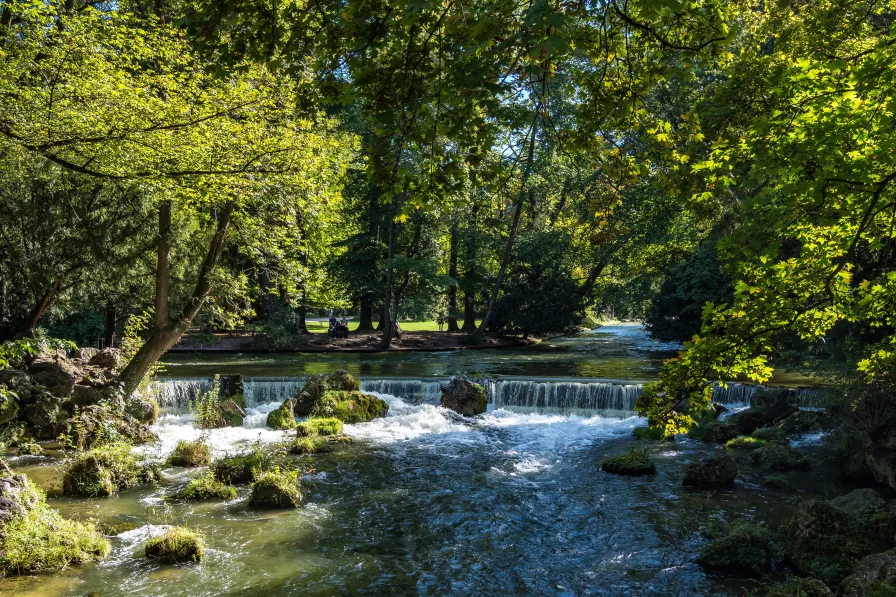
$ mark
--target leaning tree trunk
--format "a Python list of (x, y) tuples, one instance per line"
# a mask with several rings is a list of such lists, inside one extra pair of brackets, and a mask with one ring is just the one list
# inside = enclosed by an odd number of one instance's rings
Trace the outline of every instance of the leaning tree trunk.
[(478, 330), (478, 334), (484, 334), (488, 328), (489, 320), (496, 301), (501, 290), (515, 242), (521, 215), (527, 193), (532, 192), (527, 187), (534, 160), (534, 151), (537, 127), (533, 124), (526, 162), (524, 167), (520, 190), (515, 204), (509, 237), (506, 244), (495, 285), (491, 294), (485, 314)]
[(177, 319), (172, 319), (169, 315), (170, 274), (170, 248), (171, 202), (164, 202), (159, 207), (159, 234), (157, 242), (157, 261), (155, 299), (155, 325), (148, 338), (120, 374), (119, 379), (128, 395), (138, 388), (142, 380), (170, 347), (174, 345), (189, 328), (212, 288), (212, 274), (226, 243), (226, 237), (231, 222), (234, 205), (229, 202), (218, 216), (217, 229), (210, 242), (208, 251), (200, 267), (197, 281), (193, 292)]

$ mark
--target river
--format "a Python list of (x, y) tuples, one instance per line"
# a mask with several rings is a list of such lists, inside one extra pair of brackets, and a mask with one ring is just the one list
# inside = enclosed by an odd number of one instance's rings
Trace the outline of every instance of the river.
[[(114, 498), (90, 500), (51, 498), (50, 503), (68, 516), (119, 525), (110, 558), (97, 564), (75, 567), (56, 575), (0, 580), (0, 595), (190, 596), (195, 595), (576, 595), (637, 596), (742, 595), (754, 586), (747, 580), (706, 574), (693, 561), (703, 540), (699, 529), (713, 519), (747, 518), (771, 523), (790, 513), (800, 499), (823, 490), (817, 472), (796, 474), (793, 480), (800, 492), (775, 493), (762, 488), (760, 472), (744, 467), (734, 491), (696, 491), (681, 486), (684, 465), (711, 452), (713, 447), (687, 440), (650, 445), (659, 473), (653, 478), (622, 478), (599, 471), (601, 459), (637, 444), (630, 431), (643, 422), (621, 403), (582, 402), (600, 387), (639, 387), (639, 381), (651, 378), (672, 346), (652, 343), (637, 326), (621, 326), (575, 339), (556, 339), (534, 350), (443, 353), (171, 356), (162, 383), (170, 400), (156, 429), (162, 442), (141, 449), (162, 458), (181, 439), (205, 437), (216, 455), (251, 449), (253, 442), (274, 443), (292, 434), (264, 428), (265, 416), (300, 375), (346, 368), (363, 377), (366, 389), (380, 394), (390, 405), (389, 416), (371, 423), (345, 426), (354, 443), (331, 454), (302, 458), (304, 506), (296, 511), (259, 512), (247, 508), (245, 487), (236, 501), (188, 504), (163, 501), (199, 471), (166, 468), (161, 486), (127, 491)], [(180, 395), (197, 389), (203, 375), (240, 372), (256, 385), (244, 427), (205, 431), (194, 428)], [(209, 548), (205, 563), (191, 566), (161, 566), (142, 557), (143, 542), (170, 524), (186, 525), (204, 535)], [(490, 381), (490, 411), (471, 424), (458, 423), (436, 406), (439, 379), (462, 373)], [(57, 462), (45, 457), (17, 457), (11, 464), (47, 487), (58, 475)], [(802, 440), (808, 450), (819, 450), (817, 436)]]

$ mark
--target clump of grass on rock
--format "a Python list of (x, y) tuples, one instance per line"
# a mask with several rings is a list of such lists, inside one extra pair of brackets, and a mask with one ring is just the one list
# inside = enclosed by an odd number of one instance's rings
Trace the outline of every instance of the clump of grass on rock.
[(747, 436), (740, 436), (728, 441), (725, 445), (726, 449), (730, 450), (751, 451), (758, 449), (765, 445), (767, 441)]
[(182, 440), (177, 445), (168, 459), (168, 463), (173, 466), (188, 467), (195, 467), (207, 465), (211, 463), (211, 454), (208, 446), (203, 441), (192, 441)]
[(169, 564), (192, 562), (200, 562), (204, 556), (204, 547), (203, 542), (199, 535), (188, 529), (181, 527), (173, 527), (162, 535), (150, 539), (145, 546), (145, 557)]
[(318, 454), (331, 451), (332, 447), (331, 443), (325, 437), (300, 437), (295, 439), (289, 446), (289, 453), (301, 455), (307, 454)]
[(763, 446), (753, 452), (752, 457), (753, 464), (776, 471), (804, 470), (809, 468), (809, 460), (804, 454), (788, 446), (770, 443)]
[(122, 490), (139, 485), (158, 482), (159, 474), (155, 467), (138, 461), (129, 444), (121, 443), (101, 447), (78, 454), (68, 465), (63, 476), (63, 492), (65, 496), (84, 497), (108, 497)]
[(235, 484), (249, 483), (255, 479), (257, 472), (271, 469), (274, 465), (274, 457), (262, 450), (256, 449), (249, 453), (225, 456), (214, 461), (212, 465), (212, 471), (214, 478), (224, 483)]
[(770, 570), (772, 562), (772, 535), (765, 527), (744, 523), (736, 523), (727, 526), (719, 532), (715, 533), (710, 543), (701, 549), (697, 562), (706, 568), (734, 574), (753, 576), (762, 575)]
[(230, 500), (237, 498), (237, 493), (235, 488), (219, 481), (211, 474), (209, 474), (191, 480), (181, 491), (174, 495), (175, 499), (191, 501)]
[(47, 506), (44, 493), (22, 474), (13, 474), (4, 461), (0, 461), (0, 576), (34, 573), (56, 569), (100, 559), (108, 555), (111, 548), (110, 543), (90, 524), (83, 524), (65, 519), (55, 510)]
[(613, 456), (604, 460), (601, 467), (603, 471), (615, 474), (624, 475), (637, 476), (652, 475), (656, 473), (656, 466), (650, 461), (648, 451), (645, 449), (634, 448), (627, 453)]
[(334, 436), (342, 434), (343, 430), (343, 423), (338, 419), (330, 417), (331, 418), (310, 418), (303, 422), (298, 424), (296, 428), (297, 436), (301, 437), (324, 436)]
[(250, 506), (257, 508), (298, 508), (301, 503), (301, 495), (298, 471), (294, 470), (288, 471), (282, 471), (278, 469), (259, 473), (252, 485), (252, 490), (249, 501)]

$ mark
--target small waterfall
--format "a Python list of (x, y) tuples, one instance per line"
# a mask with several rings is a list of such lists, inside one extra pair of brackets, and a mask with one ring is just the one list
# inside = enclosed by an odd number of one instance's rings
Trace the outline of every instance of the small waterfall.
[(438, 403), (441, 396), (441, 386), (449, 380), (417, 379), (367, 379), (361, 381), (361, 390), (363, 391), (396, 396), (413, 403)]
[[(765, 385), (729, 382), (723, 387), (717, 383), (713, 392), (713, 402), (725, 405), (750, 405), (753, 397), (757, 391), (773, 387)], [(799, 406), (809, 408), (825, 407), (826, 403), (826, 394), (825, 389), (800, 387), (795, 389)]]
[(208, 390), (212, 382), (211, 378), (181, 378), (177, 379), (164, 379), (155, 381), (150, 387), (151, 392), (162, 409), (171, 410), (179, 410), (188, 409), (191, 400), (198, 395)]
[(549, 410), (557, 412), (619, 411), (633, 411), (636, 399), (641, 395), (642, 384), (633, 384), (593, 381), (544, 381), (510, 380), (490, 380), (485, 383), (489, 397), (489, 401), (496, 409), (504, 407)]
[(289, 377), (271, 378), (245, 377), (243, 381), (243, 392), (246, 399), (247, 406), (253, 406), (270, 403), (281, 403), (287, 399), (295, 397), (298, 389), (304, 384), (305, 378)]

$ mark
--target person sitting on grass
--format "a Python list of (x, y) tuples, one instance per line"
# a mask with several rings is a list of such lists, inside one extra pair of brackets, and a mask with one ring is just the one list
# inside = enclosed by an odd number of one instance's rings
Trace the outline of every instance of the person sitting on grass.
[(335, 329), (334, 336), (336, 338), (347, 338), (349, 332), (346, 318), (344, 316), (341, 321), (337, 324)]

